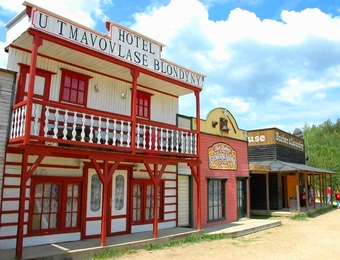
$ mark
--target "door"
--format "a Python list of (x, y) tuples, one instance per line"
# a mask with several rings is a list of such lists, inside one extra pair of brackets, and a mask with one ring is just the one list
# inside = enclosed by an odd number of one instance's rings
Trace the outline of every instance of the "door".
[[(36, 69), (33, 97), (34, 100), (44, 101), (48, 101), (49, 99), (50, 85), (52, 73), (41, 69)], [(42, 105), (38, 103), (34, 102), (32, 108), (31, 131), (31, 135), (43, 135), (44, 119), (45, 121), (44, 109)], [(27, 99), (28, 92), (28, 88), (30, 76), (29, 71), (29, 66), (25, 65), (21, 65), (19, 77), (18, 88), (16, 99), (16, 103), (20, 102)]]
[(121, 170), (116, 170), (112, 178), (112, 184), (110, 200), (110, 204), (111, 210), (109, 211), (111, 214), (108, 219), (109, 221), (108, 225), (109, 229), (109, 235), (113, 235), (117, 233), (129, 233), (128, 224), (128, 204), (127, 202), (128, 198), (127, 194), (128, 184), (128, 169), (119, 169)]
[(238, 215), (238, 219), (240, 219), (246, 217), (247, 217), (247, 198), (246, 179), (237, 179), (237, 203), (238, 211), (237, 209)]
[(297, 182), (296, 177), (295, 175), (288, 175), (286, 176), (287, 180), (287, 194), (286, 199), (287, 197), (287, 204), (289, 208), (290, 206), (290, 200), (291, 198), (295, 198), (297, 197), (296, 186)]

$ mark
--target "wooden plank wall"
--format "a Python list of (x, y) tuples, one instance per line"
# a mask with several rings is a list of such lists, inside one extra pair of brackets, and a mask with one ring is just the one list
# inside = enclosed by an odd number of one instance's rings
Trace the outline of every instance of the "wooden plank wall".
[(3, 179), (5, 152), (8, 138), (9, 126), (9, 122), (11, 118), (11, 108), (13, 103), (14, 93), (14, 86), (16, 78), (16, 73), (9, 71), (0, 69), (0, 112), (1, 110), (0, 117), (0, 205), (1, 203), (2, 195)]

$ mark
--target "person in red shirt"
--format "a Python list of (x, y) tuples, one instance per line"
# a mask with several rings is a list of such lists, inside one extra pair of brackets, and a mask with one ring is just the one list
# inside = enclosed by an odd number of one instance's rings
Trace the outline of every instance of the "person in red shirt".
[(337, 203), (337, 209), (339, 209), (340, 207), (340, 192), (338, 190), (335, 192), (335, 196)]
[(327, 204), (330, 205), (331, 205), (331, 200), (332, 190), (330, 186), (328, 186), (326, 191), (327, 197)]

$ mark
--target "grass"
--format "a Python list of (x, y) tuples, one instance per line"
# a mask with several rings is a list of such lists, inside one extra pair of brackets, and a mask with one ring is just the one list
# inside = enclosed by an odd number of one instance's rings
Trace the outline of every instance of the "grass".
[[(172, 240), (164, 244), (149, 244), (142, 249), (144, 249), (148, 251), (154, 250), (158, 250), (189, 244), (212, 241), (230, 238), (231, 237), (227, 234), (222, 233), (220, 234), (211, 234), (193, 235), (193, 234), (186, 237), (182, 239), (178, 239)], [(112, 250), (103, 252), (100, 254), (96, 255), (91, 259), (93, 260), (106, 259), (114, 259), (126, 254), (132, 254), (137, 252), (137, 250), (131, 249), (120, 249), (116, 250)]]
[(305, 213), (295, 215), (291, 217), (290, 218), (290, 219), (299, 221), (303, 221), (308, 220), (308, 218), (316, 217), (320, 215), (324, 214), (330, 211), (334, 210), (334, 207), (324, 207), (322, 208), (314, 210), (316, 211), (309, 212), (305, 214)]

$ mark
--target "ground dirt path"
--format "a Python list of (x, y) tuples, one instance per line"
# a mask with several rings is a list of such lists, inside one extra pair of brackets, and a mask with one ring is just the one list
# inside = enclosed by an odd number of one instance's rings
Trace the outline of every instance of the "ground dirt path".
[(132, 254), (122, 256), (117, 259), (122, 260), (169, 260), (173, 259), (198, 260), (229, 259), (236, 260), (240, 259), (285, 260), (313, 260), (340, 259), (339, 247), (340, 243), (340, 210), (335, 209), (327, 213), (302, 221), (292, 220), (288, 218), (280, 218), (282, 221), (282, 226), (258, 232), (238, 238), (230, 239), (226, 239), (209, 242), (203, 242), (191, 245), (187, 245), (159, 250), (145, 251), (147, 250), (139, 250)]

